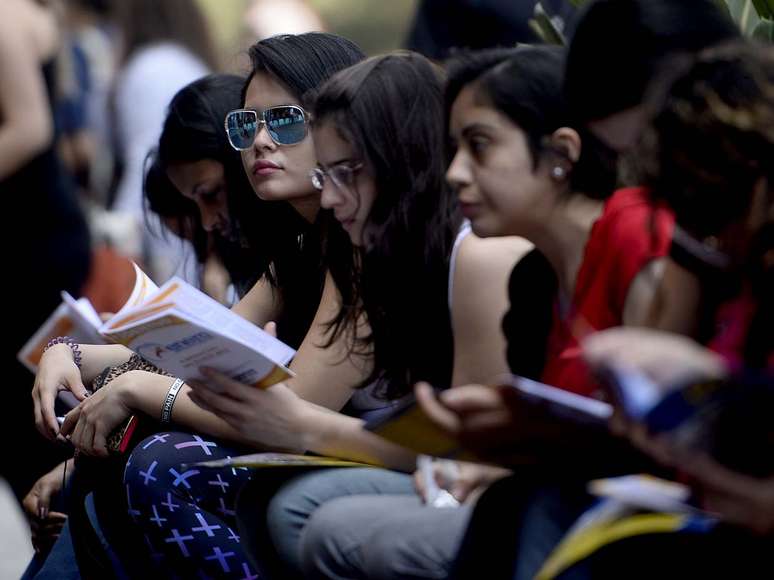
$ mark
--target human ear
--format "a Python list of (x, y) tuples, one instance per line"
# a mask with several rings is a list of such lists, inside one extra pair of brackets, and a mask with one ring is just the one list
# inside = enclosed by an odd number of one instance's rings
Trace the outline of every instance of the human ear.
[(551, 149), (571, 163), (577, 162), (580, 157), (582, 145), (580, 136), (576, 130), (566, 127), (562, 127), (553, 132), (550, 138)]

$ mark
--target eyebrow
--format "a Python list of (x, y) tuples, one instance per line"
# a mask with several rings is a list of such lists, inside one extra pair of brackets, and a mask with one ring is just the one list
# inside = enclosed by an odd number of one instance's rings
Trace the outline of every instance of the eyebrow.
[(198, 195), (204, 192), (201, 190), (209, 190), (213, 189), (216, 185), (219, 186), (220, 182), (216, 180), (212, 182), (204, 181), (200, 182), (194, 187), (192, 191), (192, 195)]
[(495, 127), (484, 123), (476, 122), (471, 124), (464, 127), (461, 132), (462, 137), (466, 138), (472, 133), (478, 131), (492, 131)]
[(331, 167), (338, 165), (342, 165), (348, 163), (353, 163), (357, 161), (351, 157), (345, 157), (345, 158), (335, 161), (327, 165), (318, 162), (319, 166), (324, 169), (328, 169)]

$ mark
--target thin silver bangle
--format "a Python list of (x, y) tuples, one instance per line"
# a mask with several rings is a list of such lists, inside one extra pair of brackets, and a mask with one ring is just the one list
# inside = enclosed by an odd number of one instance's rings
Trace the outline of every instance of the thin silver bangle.
[(172, 384), (169, 389), (163, 404), (161, 415), (161, 423), (171, 423), (172, 410), (177, 396), (184, 382), (181, 378), (177, 378)]

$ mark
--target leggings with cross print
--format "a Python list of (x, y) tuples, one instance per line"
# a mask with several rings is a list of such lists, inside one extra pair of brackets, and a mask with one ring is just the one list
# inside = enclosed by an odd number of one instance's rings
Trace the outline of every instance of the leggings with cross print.
[(259, 578), (246, 557), (236, 530), (234, 504), (238, 490), (250, 479), (250, 471), (238, 468), (211, 469), (192, 465), (199, 462), (224, 458), (241, 454), (234, 448), (229, 448), (210, 437), (180, 432), (162, 432), (145, 439), (135, 447), (126, 465), (124, 480), (130, 517), (143, 535), (152, 560), (170, 577), (193, 578), (230, 578), (252, 580)]

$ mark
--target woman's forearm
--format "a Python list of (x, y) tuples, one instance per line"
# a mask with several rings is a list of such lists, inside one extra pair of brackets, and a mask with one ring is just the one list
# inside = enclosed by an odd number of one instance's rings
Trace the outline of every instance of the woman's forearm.
[[(172, 410), (172, 422), (190, 429), (216, 437), (240, 442), (239, 434), (224, 421), (215, 415), (202, 409), (191, 401), (187, 394), (190, 389), (187, 385), (183, 385), (176, 398)], [(127, 405), (131, 408), (155, 419), (160, 419), (163, 405), (170, 387), (175, 379), (162, 375), (141, 371), (131, 371), (137, 374), (136, 379), (131, 382), (131, 386), (127, 388), (125, 393)]]
[(82, 353), (81, 366), (81, 376), (84, 383), (88, 386), (105, 368), (119, 365), (128, 361), (132, 355), (132, 351), (121, 345), (95, 345), (81, 344), (79, 347)]
[(391, 443), (372, 433), (363, 429), (364, 422), (359, 419), (347, 416), (316, 405), (309, 404), (302, 416), (301, 440), (306, 450), (322, 455), (369, 463), (407, 472), (412, 472), (416, 467), (416, 454), (406, 449)]

